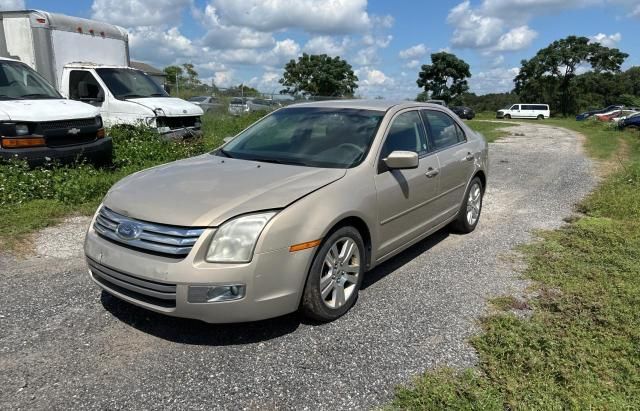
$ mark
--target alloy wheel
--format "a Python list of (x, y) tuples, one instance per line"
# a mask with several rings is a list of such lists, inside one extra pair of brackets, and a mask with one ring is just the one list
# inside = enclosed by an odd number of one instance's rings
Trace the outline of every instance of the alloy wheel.
[(360, 276), (361, 251), (355, 241), (348, 237), (343, 237), (335, 241), (325, 256), (320, 275), (320, 291), (323, 302), (326, 306), (332, 309), (337, 309), (344, 305), (352, 296), (356, 290), (359, 274)]
[(476, 181), (473, 185), (469, 191), (469, 194), (467, 204), (467, 212), (466, 214), (467, 222), (471, 227), (477, 223), (480, 213), (480, 209), (482, 204), (482, 191), (480, 185)]

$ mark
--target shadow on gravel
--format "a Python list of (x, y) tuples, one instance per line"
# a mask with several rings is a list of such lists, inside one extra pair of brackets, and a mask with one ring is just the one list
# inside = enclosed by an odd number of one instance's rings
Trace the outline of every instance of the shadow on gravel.
[[(313, 322), (303, 318), (299, 314), (295, 313), (272, 319), (248, 323), (232, 324), (210, 324), (199, 321), (167, 316), (153, 312), (118, 299), (103, 291), (101, 297), (103, 307), (121, 321), (145, 333), (170, 341), (183, 344), (219, 346), (249, 344), (274, 339), (296, 331), (301, 324), (322, 327), (322, 323)], [(447, 228), (439, 231), (377, 267), (365, 275), (361, 289), (366, 289), (447, 238), (450, 233)]]
[(272, 319), (249, 323), (233, 324), (209, 324), (201, 321), (165, 316), (128, 303), (112, 296), (108, 293), (103, 291), (101, 297), (103, 307), (121, 321), (145, 333), (170, 341), (183, 344), (219, 346), (249, 344), (273, 339), (293, 332), (301, 325), (301, 319), (296, 313)]
[(447, 227), (438, 231), (427, 238), (421, 241), (394, 257), (378, 266), (366, 274), (361, 285), (361, 290), (365, 290), (370, 286), (408, 263), (423, 253), (426, 252), (439, 243), (447, 238), (451, 233)]

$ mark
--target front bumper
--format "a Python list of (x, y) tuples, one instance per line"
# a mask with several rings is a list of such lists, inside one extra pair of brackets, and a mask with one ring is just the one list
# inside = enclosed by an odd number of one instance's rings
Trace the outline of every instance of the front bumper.
[(496, 117), (497, 119), (501, 119), (504, 118), (504, 113), (499, 111), (499, 112), (496, 113)]
[(84, 158), (93, 163), (100, 164), (109, 163), (112, 158), (112, 139), (109, 137), (105, 137), (87, 144), (57, 147), (36, 147), (30, 148), (8, 149), (0, 148), (0, 158), (7, 160), (18, 157), (17, 158), (26, 160), (30, 166), (36, 166), (41, 165), (51, 160), (55, 160), (61, 163), (69, 163), (75, 161), (80, 158)]
[[(176, 317), (196, 319), (211, 323), (228, 323), (254, 321), (283, 315), (297, 310), (308, 271), (315, 248), (292, 253), (285, 249), (255, 254), (251, 262), (240, 264), (219, 264), (209, 263), (204, 260), (206, 249), (215, 230), (206, 229), (194, 246), (190, 254), (182, 260), (154, 255), (128, 248), (104, 239), (93, 230), (93, 221), (85, 240), (85, 255), (90, 266), (89, 275), (99, 287), (118, 298), (153, 311)], [(188, 301), (189, 286), (225, 285), (241, 284), (246, 286), (246, 295), (240, 300), (208, 303), (192, 303)], [(170, 291), (168, 295), (174, 294), (168, 302), (145, 298), (152, 293), (141, 294), (135, 290), (144, 292), (150, 288)], [(135, 287), (143, 287), (142, 291)]]
[(169, 140), (183, 139), (190, 138), (197, 138), (202, 136), (204, 134), (200, 128), (192, 127), (184, 127), (186, 128), (173, 129), (167, 132), (161, 133), (160, 134), (161, 137)]

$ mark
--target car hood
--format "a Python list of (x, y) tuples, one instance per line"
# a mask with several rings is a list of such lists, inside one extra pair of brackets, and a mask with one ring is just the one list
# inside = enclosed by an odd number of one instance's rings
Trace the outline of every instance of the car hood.
[(127, 99), (127, 101), (136, 103), (146, 107), (152, 110), (161, 109), (163, 110), (166, 116), (198, 116), (203, 114), (203, 109), (194, 104), (178, 98), (170, 97), (150, 97), (146, 98), (135, 98)]
[(304, 196), (343, 177), (347, 171), (343, 169), (328, 169), (266, 163), (220, 157), (209, 154), (167, 164), (133, 174), (117, 183), (104, 198), (104, 205), (116, 212), (137, 219), (163, 224), (187, 227), (214, 227), (237, 215), (262, 210), (283, 208)]
[(99, 114), (98, 109), (88, 104), (78, 101), (62, 99), (35, 99), (31, 100), (4, 100), (0, 101), (0, 120), (9, 121), (41, 122), (46, 121), (66, 120), (95, 117)]

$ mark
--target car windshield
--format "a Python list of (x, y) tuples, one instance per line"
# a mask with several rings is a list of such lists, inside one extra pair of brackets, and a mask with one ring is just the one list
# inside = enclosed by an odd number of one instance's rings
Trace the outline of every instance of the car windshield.
[(242, 105), (246, 103), (241, 99), (237, 98), (236, 98), (235, 98), (230, 101), (230, 104), (235, 105)]
[(25, 64), (19, 62), (9, 61), (0, 61), (0, 99), (6, 100), (21, 99), (62, 99), (61, 95), (41, 76), (35, 71)]
[(138, 70), (122, 68), (98, 68), (96, 71), (114, 96), (118, 99), (158, 97), (169, 97), (164, 89), (150, 77), (143, 72)]
[(366, 156), (385, 112), (353, 109), (319, 108), (305, 108), (299, 107), (279, 110), (261, 120), (240, 134), (215, 154), (222, 156), (250, 160), (315, 167), (338, 168), (349, 168), (358, 165)]
[(192, 97), (187, 101), (194, 102), (203, 102), (208, 98), (205, 96), (195, 96), (197, 97)]

